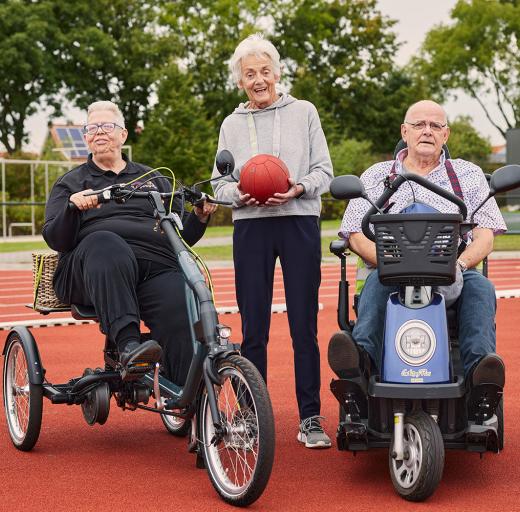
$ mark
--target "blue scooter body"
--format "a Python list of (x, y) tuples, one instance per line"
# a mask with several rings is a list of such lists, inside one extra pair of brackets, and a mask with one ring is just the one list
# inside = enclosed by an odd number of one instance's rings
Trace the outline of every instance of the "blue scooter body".
[(445, 305), (444, 298), (441, 294), (435, 292), (431, 302), (426, 306), (419, 308), (410, 308), (402, 304), (398, 293), (394, 293), (389, 296), (386, 310), (385, 333), (382, 364), (382, 376), (384, 382), (429, 384), (450, 382), (449, 345)]

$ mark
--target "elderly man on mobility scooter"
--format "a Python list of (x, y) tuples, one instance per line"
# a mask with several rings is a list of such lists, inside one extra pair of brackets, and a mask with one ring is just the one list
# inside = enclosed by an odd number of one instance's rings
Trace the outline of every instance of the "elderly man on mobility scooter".
[[(186, 309), (184, 289), (185, 283), (167, 238), (161, 235), (147, 200), (133, 201), (123, 206), (114, 202), (100, 205), (98, 196), (87, 193), (118, 183), (130, 182), (150, 169), (140, 164), (129, 161), (121, 149), (128, 135), (122, 114), (117, 106), (109, 101), (98, 101), (90, 105), (84, 131), (84, 138), (91, 152), (86, 162), (68, 172), (55, 183), (48, 200), (43, 235), (49, 246), (61, 254), (54, 278), (54, 285), (57, 296), (66, 304), (93, 305), (102, 329), (117, 345), (124, 378), (131, 379), (140, 376), (139, 368), (160, 361), (162, 351), (165, 376), (179, 385), (183, 385), (191, 359), (191, 341)], [(205, 203), (184, 218), (183, 238), (192, 246), (204, 233), (210, 215), (217, 206)], [(152, 176), (133, 182), (130, 186), (146, 190), (171, 191), (171, 183), (157, 172)], [(141, 343), (139, 327), (141, 318), (150, 329), (153, 339)], [(179, 203), (173, 207), (180, 211)], [(69, 208), (69, 202), (77, 207)]]
[(431, 101), (420, 101), (409, 108), (401, 128), (402, 137), (409, 147), (398, 152), (395, 160), (374, 165), (359, 178), (351, 175), (334, 178), (330, 189), (334, 198), (350, 200), (340, 232), (352, 250), (361, 256), (366, 266), (359, 269), (368, 275), (357, 304), (358, 321), (354, 324), (348, 320), (348, 283), (346, 276), (345, 240), (332, 242), (331, 251), (341, 259), (341, 276), (338, 309), (338, 324), (342, 330), (332, 336), (329, 346), (329, 364), (339, 378), (331, 381), (331, 390), (340, 404), (340, 419), (337, 431), (337, 448), (354, 452), (379, 447), (389, 447), (389, 466), (393, 484), (399, 495), (408, 500), (422, 501), (432, 494), (442, 478), (445, 448), (499, 452), (503, 447), (503, 418), (502, 395), (505, 378), (504, 364), (495, 351), (495, 322), (496, 300), (493, 285), (474, 268), (492, 251), (494, 234), (505, 231), (506, 227), (493, 196), (520, 186), (520, 166), (510, 165), (496, 171), (488, 184), (485, 176), (477, 166), (459, 159), (451, 161), (445, 143), (450, 135), (445, 113), (439, 105)]
[[(457, 303), (459, 342), (465, 375), (471, 384), (491, 383), (504, 387), (505, 369), (502, 359), (495, 353), (496, 345), (495, 319), (496, 305), (495, 291), (492, 283), (474, 268), (492, 252), (494, 235), (505, 232), (506, 226), (495, 200), (491, 199), (477, 212), (471, 242), (466, 245), (457, 261), (464, 282)], [(469, 215), (486, 198), (489, 190), (485, 177), (480, 168), (468, 161), (446, 159), (442, 148), (450, 134), (446, 115), (442, 107), (433, 101), (423, 100), (409, 107), (401, 128), (401, 134), (408, 147), (398, 153), (396, 160), (375, 164), (362, 175), (361, 179), (370, 197), (375, 200), (381, 193), (382, 182), (387, 176), (404, 172), (415, 173), (454, 193), (467, 204)], [(363, 268), (367, 276), (358, 304), (358, 319), (352, 333), (353, 339), (343, 331), (334, 336), (329, 345), (329, 364), (338, 376), (362, 374), (378, 367), (383, 339), (383, 321), (388, 297), (393, 289), (380, 283), (376, 272), (368, 272)], [(344, 216), (340, 233), (348, 242), (351, 249), (363, 259), (368, 269), (374, 269), (377, 261), (375, 244), (364, 236), (361, 230), (361, 220), (370, 207), (368, 202), (360, 198), (350, 201)], [(437, 195), (421, 187), (413, 190), (409, 187), (401, 187), (393, 197), (388, 211), (399, 212), (416, 198), (442, 212), (453, 211), (453, 205)]]

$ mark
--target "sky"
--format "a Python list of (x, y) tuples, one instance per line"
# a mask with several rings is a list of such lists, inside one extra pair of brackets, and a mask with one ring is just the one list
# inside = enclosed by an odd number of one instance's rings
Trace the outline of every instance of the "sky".
[[(398, 21), (394, 28), (398, 40), (402, 44), (395, 58), (398, 65), (405, 65), (418, 50), (427, 32), (436, 25), (440, 23), (448, 23), (450, 19), (450, 12), (458, 0), (378, 0), (378, 6), (382, 13)], [(505, 143), (502, 136), (489, 122), (476, 101), (461, 93), (456, 100), (450, 100), (444, 106), (450, 120), (460, 115), (468, 115), (472, 118), (475, 128), (483, 135), (489, 138), (493, 146)], [(47, 132), (47, 116), (45, 112), (41, 112), (28, 119), (27, 126), (30, 136), (30, 141), (27, 146), (27, 150), (39, 152)], [(76, 108), (64, 108), (66, 115), (66, 119), (58, 119), (54, 122), (63, 122), (67, 119), (80, 124), (84, 123), (84, 113)]]

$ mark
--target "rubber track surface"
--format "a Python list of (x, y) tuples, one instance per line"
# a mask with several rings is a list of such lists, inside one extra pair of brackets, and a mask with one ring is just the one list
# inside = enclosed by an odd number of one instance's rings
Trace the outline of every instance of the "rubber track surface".
[[(505, 400), (505, 451), (498, 455), (487, 453), (481, 461), (478, 455), (459, 451), (447, 451), (444, 475), (437, 492), (424, 504), (407, 503), (394, 493), (389, 474), (386, 450), (374, 450), (357, 456), (336, 450), (308, 450), (296, 441), (298, 419), (294, 390), (293, 359), (286, 314), (273, 315), (269, 353), (269, 386), (276, 422), (276, 451), (273, 472), (265, 494), (249, 509), (255, 511), (425, 511), (460, 511), (519, 510), (520, 484), (518, 465), (520, 458), (520, 361), (518, 325), (520, 299), (500, 299), (498, 303), (498, 350), (505, 360), (507, 369)], [(2, 458), (0, 473), (0, 511), (61, 511), (212, 511), (237, 510), (222, 502), (214, 491), (205, 470), (196, 469), (194, 455), (187, 453), (185, 440), (167, 434), (158, 415), (141, 411), (123, 412), (112, 404), (110, 416), (105, 425), (89, 427), (84, 421), (79, 406), (52, 405), (45, 399), (42, 430), (39, 441), (31, 453), (21, 453), (13, 447), (8, 436), (2, 407), (0, 414), (0, 443)], [(49, 381), (57, 383), (82, 374), (83, 368), (101, 366), (103, 341), (95, 324), (69, 327), (52, 327), (34, 330)], [(336, 330), (336, 311), (330, 302), (319, 315), (319, 343), (322, 355), (322, 414), (326, 416), (325, 427), (333, 439), (337, 420), (337, 404), (328, 388), (332, 373), (326, 363), (326, 350), (329, 337)], [(240, 340), (239, 315), (227, 315), (222, 319), (234, 328), (235, 339)]]

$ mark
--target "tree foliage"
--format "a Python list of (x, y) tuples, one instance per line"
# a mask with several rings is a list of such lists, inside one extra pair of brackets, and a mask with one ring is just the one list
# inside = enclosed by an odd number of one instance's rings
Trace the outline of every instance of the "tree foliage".
[[(454, 23), (447, 25), (441, 25), (429, 32), (423, 45), (421, 55), (417, 62), (421, 73), (426, 76), (440, 94), (444, 96), (458, 89), (462, 89), (478, 102), (491, 122), (504, 137), (507, 129), (516, 127), (520, 119), (520, 5), (515, 1), (485, 0), (459, 0), (451, 14)], [(490, 109), (490, 102), (496, 109)]]
[(134, 142), (138, 139), (135, 129), (140, 121), (146, 118), (157, 78), (164, 63), (178, 51), (173, 37), (159, 30), (159, 21), (163, 2), (143, 2), (139, 0), (91, 0), (72, 2), (54, 2), (54, 14), (60, 21), (60, 32), (57, 36), (59, 47), (59, 63), (62, 79), (68, 96), (79, 108), (86, 108), (92, 101), (109, 99), (117, 103), (123, 112), (129, 133), (129, 141)]
[(37, 110), (38, 106), (48, 103), (56, 105), (53, 100), (58, 88), (58, 71), (54, 63), (53, 36), (59, 28), (53, 15), (52, 6), (53, 2), (42, 1), (35, 3), (30, 1), (8, 0), (0, 3), (0, 87), (0, 141), (10, 153), (20, 152), (27, 137), (24, 128), (24, 121)]
[(205, 111), (202, 101), (190, 93), (193, 86), (192, 79), (186, 72), (179, 71), (176, 65), (172, 65), (162, 78), (158, 93), (158, 102), (152, 110), (135, 150), (135, 159), (154, 167), (165, 166), (173, 170), (177, 178), (190, 183), (209, 177), (216, 149), (217, 137), (212, 125), (205, 117)]
[(398, 70), (392, 60), (399, 46), (392, 28), (395, 22), (382, 15), (377, 9), (375, 0), (359, 1), (334, 0), (330, 1), (296, 0), (273, 14), (275, 21), (275, 43), (288, 64), (286, 74), (295, 95), (312, 101), (323, 116), (328, 135), (339, 140), (346, 138), (366, 139), (372, 142), (378, 151), (390, 151), (395, 143), (395, 129), (400, 123), (408, 104), (419, 99), (414, 93), (410, 79), (403, 70)]
[(460, 116), (450, 123), (451, 132), (448, 142), (450, 153), (453, 158), (461, 158), (478, 164), (484, 167), (491, 151), (491, 146), (489, 140), (483, 138), (471, 124), (471, 118), (466, 116)]

